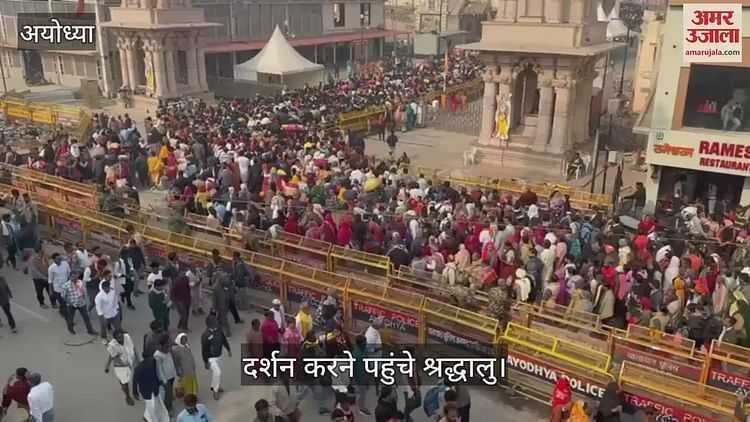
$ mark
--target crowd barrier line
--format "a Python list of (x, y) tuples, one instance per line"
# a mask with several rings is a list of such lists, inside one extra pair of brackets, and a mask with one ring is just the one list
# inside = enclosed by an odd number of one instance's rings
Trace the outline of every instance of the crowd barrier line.
[(443, 170), (420, 166), (410, 166), (410, 173), (415, 175), (422, 174), (436, 182), (447, 181), (454, 185), (485, 189), (496, 189), (502, 192), (509, 192), (519, 194), (525, 192), (529, 188), (539, 196), (547, 198), (555, 191), (559, 191), (570, 196), (571, 203), (575, 206), (586, 208), (593, 206), (609, 209), (612, 205), (612, 196), (607, 194), (590, 193), (566, 184), (537, 182), (533, 181), (513, 180), (504, 179), (494, 183), (488, 178), (444, 176), (440, 174)]
[(51, 126), (65, 127), (75, 129), (73, 134), (76, 139), (85, 140), (93, 133), (93, 127), (90, 114), (82, 108), (74, 106), (60, 104), (32, 101), (19, 98), (8, 97), (0, 101), (0, 117), (23, 120), (36, 124)]
[[(282, 300), (289, 301), (289, 285), (301, 285), (320, 293), (331, 287), (340, 292), (349, 321), (369, 322), (380, 312), (385, 311), (414, 319), (417, 323), (405, 322), (415, 325), (413, 334), (407, 329), (399, 329), (422, 340), (436, 337), (427, 328), (436, 327), (463, 338), (462, 342), (491, 341), (490, 349), (501, 343), (508, 344), (510, 356), (534, 359), (544, 365), (555, 365), (537, 356), (526, 356), (517, 348), (524, 348), (549, 358), (566, 363), (570, 366), (569, 375), (585, 379), (590, 372), (613, 379), (612, 374), (603, 369), (611, 363), (607, 354), (588, 349), (586, 345), (546, 335), (541, 336), (545, 341), (530, 342), (532, 336), (539, 339), (541, 334), (514, 323), (509, 324), (503, 333), (499, 333), (498, 322), (486, 316), (415, 294), (354, 277), (350, 275), (342, 276), (273, 257), (246, 251), (227, 245), (172, 233), (165, 230), (88, 211), (82, 214), (68, 204), (49, 204), (38, 198), (34, 198), (40, 204), (48, 225), (55, 230), (64, 229), (67, 223), (78, 221), (80, 236), (94, 242), (102, 241), (90, 235), (96, 230), (107, 231), (114, 240), (121, 241), (130, 235), (124, 227), (133, 226), (151, 246), (156, 245), (161, 249), (157, 256), (162, 256), (171, 250), (180, 251), (190, 255), (196, 265), (205, 265), (211, 248), (220, 249), (223, 259), (231, 259), (232, 252), (237, 251), (265, 277), (274, 278), (278, 281)], [(590, 360), (601, 356), (599, 363), (593, 365), (580, 357)], [(63, 227), (55, 227), (57, 217), (66, 218), (60, 223)], [(390, 321), (395, 325), (404, 321)], [(476, 323), (484, 320), (484, 325)], [(552, 384), (546, 383), (551, 389)]]

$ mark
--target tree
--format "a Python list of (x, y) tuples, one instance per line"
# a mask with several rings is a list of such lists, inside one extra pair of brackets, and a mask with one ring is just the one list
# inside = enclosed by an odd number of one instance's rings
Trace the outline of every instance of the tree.
[(640, 32), (643, 21), (643, 16), (644, 12), (642, 4), (632, 3), (620, 3), (619, 17), (631, 32)]

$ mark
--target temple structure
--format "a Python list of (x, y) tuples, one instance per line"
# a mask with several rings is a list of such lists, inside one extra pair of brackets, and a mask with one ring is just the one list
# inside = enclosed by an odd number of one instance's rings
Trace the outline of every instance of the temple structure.
[(122, 0), (120, 7), (111, 8), (111, 21), (101, 25), (115, 35), (117, 40), (123, 85), (130, 87), (141, 98), (165, 99), (186, 96), (209, 96), (206, 78), (205, 48), (202, 31), (221, 25), (205, 21), (203, 9), (190, 7), (182, 0)]
[(496, 18), (492, 21), (483, 22), (481, 41), (460, 46), (460, 48), (479, 51), (487, 69), (484, 75), (484, 92), (481, 128), (478, 143), (483, 146), (506, 146), (559, 154), (569, 151), (576, 144), (586, 141), (589, 137), (590, 114), (596, 63), (610, 50), (622, 46), (606, 40), (607, 23), (597, 21), (597, 2), (593, 0), (497, 0), (498, 7)]

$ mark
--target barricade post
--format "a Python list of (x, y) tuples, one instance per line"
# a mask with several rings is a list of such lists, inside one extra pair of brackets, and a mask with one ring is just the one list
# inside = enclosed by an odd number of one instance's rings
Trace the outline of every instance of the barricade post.
[(625, 361), (621, 367), (619, 379), (621, 388), (624, 392), (626, 400), (637, 407), (653, 406), (661, 414), (669, 416), (674, 420), (687, 421), (716, 422), (729, 420), (733, 417), (736, 398), (733, 393), (695, 382), (648, 367)]

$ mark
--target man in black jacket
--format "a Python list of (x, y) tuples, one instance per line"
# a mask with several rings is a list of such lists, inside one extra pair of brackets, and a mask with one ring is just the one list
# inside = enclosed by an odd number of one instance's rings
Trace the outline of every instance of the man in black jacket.
[(150, 354), (144, 351), (142, 355), (143, 359), (136, 367), (133, 374), (132, 389), (133, 396), (137, 401), (141, 395), (145, 402), (145, 406), (144, 419), (151, 421), (167, 421), (170, 419), (165, 405), (159, 394), (161, 383), (158, 376), (155, 360), (152, 353)]
[(219, 400), (219, 394), (224, 391), (220, 388), (221, 380), (221, 374), (222, 352), (225, 347), (230, 358), (232, 355), (231, 348), (223, 332), (219, 326), (218, 322), (215, 316), (211, 315), (206, 320), (207, 327), (201, 338), (202, 356), (206, 369), (210, 370), (212, 374), (211, 383), (211, 389), (215, 400)]

